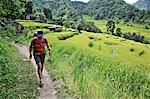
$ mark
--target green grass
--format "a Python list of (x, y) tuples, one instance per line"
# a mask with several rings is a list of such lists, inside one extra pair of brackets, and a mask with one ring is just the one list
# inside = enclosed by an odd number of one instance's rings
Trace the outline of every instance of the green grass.
[(0, 99), (20, 99), (18, 98), (25, 99), (35, 99), (37, 95), (37, 86), (38, 88), (37, 82), (36, 73), (33, 67), (26, 58), (22, 57), (20, 57), (16, 49), (9, 43), (3, 40), (0, 40)]
[(41, 26), (39, 27), (46, 26), (55, 26), (51, 24), (42, 23), (36, 22), (29, 20), (15, 20), (24, 26), (27, 27), (32, 26), (30, 27), (37, 26)]
[[(105, 34), (97, 34), (84, 32), (83, 34), (80, 34), (63, 41), (59, 41), (58, 38), (61, 35), (65, 34), (70, 34), (71, 32), (70, 33), (66, 32), (67, 33), (63, 32), (65, 33), (48, 34), (44, 35), (49, 39), (50, 43), (57, 42), (67, 42), (71, 44), (71, 45), (78, 46), (82, 48), (87, 48), (89, 43), (91, 42), (95, 45), (90, 49), (97, 50), (97, 53), (100, 53), (102, 57), (106, 55), (112, 57), (117, 60), (119, 60), (126, 63), (130, 64), (143, 65), (147, 67), (149, 67), (150, 65), (149, 58), (150, 60), (150, 54), (149, 56), (150, 50), (150, 46), (148, 45), (143, 44), (129, 40), (128, 40), (121, 38)], [(140, 56), (139, 55), (143, 50), (144, 52), (145, 53)], [(129, 50), (132, 48), (134, 48), (134, 51), (132, 52)], [(93, 37), (95, 39), (90, 39), (89, 37)]]
[[(47, 67), (49, 71), (53, 73), (55, 79), (62, 79), (66, 83), (62, 88), (61, 94), (67, 98), (68, 94), (75, 98), (84, 99), (136, 99), (134, 98), (141, 99), (150, 99), (150, 80), (149, 76), (150, 70), (150, 63), (149, 61), (150, 57), (149, 52), (150, 54), (150, 45), (147, 45), (117, 37), (105, 34), (100, 34), (88, 33), (84, 31), (80, 34), (75, 36), (71, 36), (71, 37), (65, 40), (59, 40), (58, 37), (64, 36), (66, 37), (75, 33), (67, 31), (65, 32), (46, 33), (45, 37), (48, 38), (53, 50), (51, 59), (53, 61), (47, 61)], [(93, 46), (89, 47), (89, 42), (92, 42)], [(30, 32), (30, 36), (33, 34)]]
[[(44, 35), (48, 38), (53, 47), (52, 61), (47, 68), (52, 71), (56, 78), (55, 79), (59, 78), (63, 79), (66, 85), (63, 89), (67, 88), (67, 93), (72, 94), (74, 98), (89, 99), (118, 99), (122, 98), (131, 99), (137, 98), (142, 99), (148, 99), (149, 97), (150, 86), (149, 85), (150, 82), (149, 77), (150, 63), (149, 61), (150, 57), (149, 52), (150, 54), (150, 46), (121, 38), (105, 34), (97, 34), (84, 32), (84, 33), (75, 36), (63, 41), (57, 39), (58, 36), (68, 33), (45, 34), (47, 35)], [(91, 42), (95, 45), (91, 47), (88, 46), (89, 42)], [(133, 52), (130, 51), (131, 48), (135, 48)], [(140, 52), (143, 54), (139, 57)], [(91, 39), (88, 37), (94, 37)], [(144, 55), (142, 52), (144, 49)], [(67, 34), (72, 33), (71, 31)], [(65, 93), (61, 93), (64, 95)]]
[[(105, 56), (105, 57), (100, 55), (97, 50), (89, 49), (90, 48), (84, 49), (86, 48), (82, 49), (82, 48), (78, 46), (74, 46), (74, 45), (68, 42), (57, 42), (53, 47), (52, 61), (49, 63), (50, 65), (46, 67), (55, 75), (55, 79), (61, 78), (65, 82), (65, 86), (63, 90), (68, 90), (67, 94), (68, 93), (72, 95), (72, 97), (82, 99), (121, 99), (119, 98), (126, 99), (132, 99), (137, 98), (142, 99), (146, 99), (150, 98), (150, 90), (149, 71), (147, 68), (140, 66), (121, 63), (112, 58)], [(63, 95), (65, 91), (62, 91)]]
[[(116, 24), (116, 28), (121, 28), (121, 31), (124, 32), (129, 32), (133, 33), (134, 32), (138, 33), (144, 36), (146, 40), (150, 40), (150, 29), (145, 29), (145, 25), (141, 24), (137, 24), (130, 22), (126, 24), (124, 24), (121, 22), (118, 24)], [(101, 32), (106, 32), (106, 28), (107, 20), (95, 20), (92, 18), (88, 16), (84, 16), (84, 18), (85, 20), (94, 22), (97, 27), (103, 31)], [(127, 24), (131, 25), (133, 26), (127, 26)]]

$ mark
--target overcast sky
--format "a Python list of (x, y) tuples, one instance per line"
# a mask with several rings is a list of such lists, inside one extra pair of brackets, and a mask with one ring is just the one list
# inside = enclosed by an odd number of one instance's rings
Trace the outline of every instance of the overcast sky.
[[(123, 1), (127, 1), (126, 2), (131, 4), (136, 2), (137, 1), (139, 0), (125, 0)], [(70, 0), (73, 1), (79, 1), (88, 2), (90, 0)]]

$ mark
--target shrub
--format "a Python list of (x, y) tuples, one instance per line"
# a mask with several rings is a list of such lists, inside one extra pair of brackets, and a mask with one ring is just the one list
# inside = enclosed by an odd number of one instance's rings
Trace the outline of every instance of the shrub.
[(134, 48), (130, 48), (130, 50), (132, 53), (135, 49)]
[(122, 37), (127, 39), (132, 40), (136, 42), (140, 42), (143, 43), (144, 41), (144, 36), (143, 36), (138, 33), (132, 33), (128, 32), (130, 33), (124, 33)]
[(107, 45), (117, 45), (117, 43), (109, 42), (103, 42)]
[(97, 39), (100, 40), (102, 40), (102, 38)]
[(129, 26), (134, 26), (132, 24)]
[(145, 53), (144, 50), (140, 52), (139, 55), (140, 56), (141, 56)]
[(11, 40), (9, 39), (14, 39), (14, 36), (16, 36), (16, 30), (12, 25), (8, 24), (9, 25), (4, 26), (1, 31), (0, 36), (3, 38), (8, 39)]
[(146, 24), (145, 29), (150, 29)]
[(74, 34), (69, 34), (61, 35), (57, 37), (59, 40), (65, 40), (72, 37), (76, 35), (78, 35), (78, 33), (72, 33)]
[(96, 37), (91, 36), (87, 37), (90, 39), (94, 39)]
[(122, 28), (117, 28), (115, 33), (113, 35), (121, 37), (122, 34), (121, 29)]
[(89, 47), (93, 47), (94, 46), (93, 42), (90, 41), (88, 44)]
[(144, 40), (144, 44), (150, 44), (150, 40)]
[(119, 40), (122, 42), (126, 41), (126, 39), (121, 39), (123, 40)]
[(82, 20), (82, 21), (79, 22), (76, 27), (79, 32), (82, 30), (84, 30), (88, 32), (101, 33), (102, 33), (100, 29), (95, 26), (93, 22), (86, 22)]
[(95, 36), (94, 41), (98, 41), (102, 39), (97, 37), (96, 37)]

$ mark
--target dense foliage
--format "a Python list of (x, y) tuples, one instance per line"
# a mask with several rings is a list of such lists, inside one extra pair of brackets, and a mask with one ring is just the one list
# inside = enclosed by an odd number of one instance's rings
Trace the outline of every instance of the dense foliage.
[(82, 6), (82, 3), (79, 2), (73, 3), (73, 5), (76, 9), (78, 5), (78, 8), (82, 8), (78, 10), (81, 12), (83, 13), (81, 14), (89, 15), (93, 17), (94, 15), (95, 17), (95, 19), (112, 19), (112, 18), (117, 20), (121, 20), (121, 19), (125, 21), (126, 22), (130, 21), (131, 19), (134, 22), (142, 22), (142, 23), (147, 21), (150, 20), (150, 14), (148, 12), (139, 10), (133, 6), (132, 6), (128, 4), (124, 2), (126, 1), (120, 0), (90, 0), (87, 4), (84, 9), (81, 7), (79, 6)]
[[(97, 28), (94, 24), (95, 23), (89, 22), (85, 22), (80, 11), (78, 10), (81, 9), (87, 4), (85, 3), (81, 3), (81, 5), (79, 9), (77, 5), (74, 9), (73, 5), (79, 2), (72, 2), (69, 0), (52, 0), (48, 2), (49, 1), (41, 1), (37, 0), (37, 1), (32, 2), (36, 5), (34, 6), (40, 6), (37, 11), (41, 13), (43, 13), (43, 11), (46, 17), (49, 21), (52, 21), (52, 23), (56, 23), (56, 24), (65, 26), (67, 28), (73, 28), (79, 30), (80, 33), (80, 30), (85, 30), (89, 32), (93, 32), (97, 33), (98, 31), (100, 34), (101, 30)], [(43, 5), (36, 4), (38, 3), (36, 2), (43, 3)]]
[(145, 43), (146, 44), (150, 44), (148, 43), (149, 41), (144, 40), (144, 36), (141, 35), (137, 33), (129, 33), (131, 32), (127, 33), (122, 33), (121, 28), (117, 28), (115, 32), (115, 30), (116, 26), (115, 28), (115, 22), (113, 20), (109, 20), (106, 25), (108, 35), (109, 34), (113, 34), (111, 35), (122, 37), (126, 39), (132, 40), (138, 42)]
[(15, 19), (19, 17), (22, 11), (20, 10), (22, 10), (21, 7), (21, 3), (20, 5), (21, 1), (20, 3), (21, 0), (0, 0), (0, 17), (4, 17), (8, 18)]
[(5, 17), (5, 18), (14, 20), (15, 19), (21, 19), (25, 18), (28, 14), (32, 14), (32, 2), (31, 1), (23, 0), (0, 0), (0, 17)]

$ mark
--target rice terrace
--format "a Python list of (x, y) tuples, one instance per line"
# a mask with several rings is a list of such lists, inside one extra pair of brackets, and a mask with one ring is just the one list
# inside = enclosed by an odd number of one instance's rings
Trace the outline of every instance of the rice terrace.
[(0, 0), (0, 99), (150, 99), (150, 6), (150, 0), (138, 0), (135, 2), (130, 2), (133, 0), (90, 0), (86, 2), (86, 0), (76, 1), (78, 0), (4, 0)]

